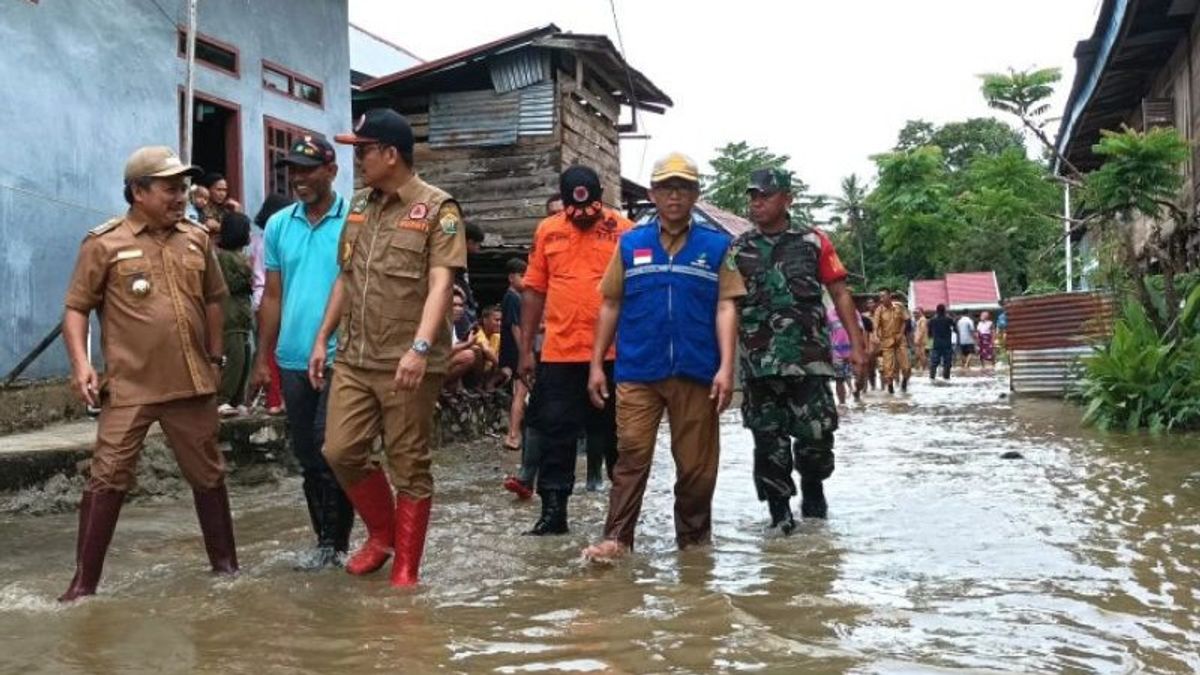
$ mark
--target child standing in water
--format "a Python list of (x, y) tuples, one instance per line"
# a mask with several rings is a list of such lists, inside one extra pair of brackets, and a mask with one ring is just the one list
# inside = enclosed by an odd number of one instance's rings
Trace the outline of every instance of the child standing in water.
[(835, 372), (835, 385), (837, 397), (839, 404), (845, 404), (847, 396), (847, 386), (850, 387), (855, 401), (860, 401), (860, 390), (858, 384), (854, 379), (853, 367), (850, 361), (852, 346), (849, 334), (838, 315), (834, 306), (828, 306), (827, 311), (827, 330), (829, 337), (833, 367)]

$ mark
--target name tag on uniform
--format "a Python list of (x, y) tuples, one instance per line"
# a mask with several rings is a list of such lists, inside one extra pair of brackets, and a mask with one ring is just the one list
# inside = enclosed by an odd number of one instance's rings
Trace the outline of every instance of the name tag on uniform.
[(116, 260), (118, 261), (143, 257), (143, 251), (140, 249), (131, 249), (120, 251), (116, 254)]
[(427, 221), (422, 220), (402, 219), (398, 223), (398, 227), (401, 229), (411, 230), (423, 233), (427, 232), (429, 227)]
[(653, 256), (651, 249), (635, 249), (633, 253), (633, 262), (635, 266), (638, 265), (648, 264), (652, 262)]

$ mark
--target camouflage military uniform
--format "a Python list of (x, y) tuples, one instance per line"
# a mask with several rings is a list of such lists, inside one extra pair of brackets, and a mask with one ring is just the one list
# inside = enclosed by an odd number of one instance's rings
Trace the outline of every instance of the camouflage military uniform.
[(754, 478), (759, 499), (784, 498), (797, 494), (791, 474), (794, 466), (804, 479), (822, 480), (834, 472), (833, 435), (839, 420), (829, 383), (835, 374), (831, 361), (822, 296), (822, 284), (840, 280), (846, 274), (826, 237), (817, 230), (793, 223), (783, 232), (771, 236), (754, 229), (734, 241), (731, 257), (745, 280), (747, 294), (739, 302), (741, 363), (744, 381), (743, 422), (752, 431), (755, 442)]

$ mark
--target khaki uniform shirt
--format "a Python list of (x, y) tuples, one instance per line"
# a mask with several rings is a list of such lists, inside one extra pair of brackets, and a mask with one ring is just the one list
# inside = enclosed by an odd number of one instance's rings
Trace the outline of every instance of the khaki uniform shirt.
[[(339, 244), (339, 260), (344, 279), (346, 299), (338, 350), (338, 362), (365, 369), (394, 371), (414, 340), (428, 293), (429, 269), (439, 266), (456, 270), (466, 267), (466, 246), (461, 212), (457, 203), (446, 193), (414, 176), (394, 194), (385, 194), (369, 188), (355, 192)], [(427, 360), (427, 373), (445, 374), (452, 342), (451, 309), (448, 304), (445, 322), (432, 340)]]
[(158, 234), (131, 213), (92, 229), (83, 242), (65, 300), (66, 307), (86, 314), (96, 309), (100, 318), (102, 352), (106, 366), (101, 390), (110, 406), (144, 405), (215, 393), (219, 381), (208, 354), (206, 306), (221, 302), (228, 292), (204, 227), (183, 221)]
[(905, 325), (908, 318), (907, 311), (899, 303), (893, 302), (891, 307), (886, 307), (881, 304), (875, 310), (873, 319), (875, 332), (882, 348), (892, 348), (905, 343)]
[[(616, 300), (623, 299), (625, 269), (621, 259), (619, 246), (612, 255), (600, 284), (600, 291), (605, 298)], [(719, 299), (723, 300), (740, 298), (747, 293), (742, 275), (736, 268), (722, 263), (718, 275)], [(660, 242), (668, 255), (674, 256), (685, 246), (691, 225), (674, 232), (660, 225)]]

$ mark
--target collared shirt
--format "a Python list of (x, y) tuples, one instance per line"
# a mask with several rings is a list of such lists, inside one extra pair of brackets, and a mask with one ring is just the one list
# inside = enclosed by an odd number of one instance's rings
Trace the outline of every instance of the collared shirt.
[[(341, 362), (370, 370), (394, 370), (414, 340), (428, 293), (429, 269), (440, 267), (455, 270), (466, 267), (466, 245), (460, 208), (448, 194), (414, 176), (392, 195), (369, 189), (358, 191), (352, 200), (339, 247), (339, 258), (347, 294), (338, 349)], [(427, 360), (427, 373), (446, 373), (451, 345), (452, 310), (448, 304), (445, 320), (432, 341)]]
[[(327, 302), (338, 273), (338, 247), (349, 208), (345, 199), (336, 193), (328, 211), (315, 226), (308, 221), (306, 205), (300, 202), (279, 211), (269, 219), (265, 230), (263, 258), (266, 271), (279, 272), (282, 290), (279, 335), (275, 352), (278, 365), (285, 370), (306, 370), (313, 342), (322, 322)], [(328, 347), (331, 364), (337, 336), (331, 336)]]
[[(612, 256), (602, 279), (600, 289), (604, 297), (616, 300), (623, 298), (625, 270), (618, 251)], [(742, 275), (736, 268), (726, 264), (722, 264), (718, 273), (719, 298), (723, 300), (740, 298), (746, 294), (746, 289)], [(691, 224), (678, 230), (670, 230), (660, 222), (660, 242), (668, 255), (674, 256), (685, 246), (691, 229)]]
[[(605, 207), (599, 221), (587, 230), (574, 226), (563, 212), (542, 220), (535, 233), (524, 282), (527, 288), (546, 296), (545, 311), (546, 334), (541, 359), (547, 363), (585, 363), (590, 361), (601, 300), (598, 286), (607, 263), (614, 256), (620, 236), (632, 227), (632, 223), (614, 210)], [(610, 351), (609, 359), (616, 353)]]
[(886, 348), (894, 347), (904, 342), (905, 328), (909, 317), (905, 307), (893, 301), (890, 306), (880, 305), (876, 308), (873, 318), (876, 334), (882, 346)]
[(183, 222), (157, 233), (130, 211), (125, 217), (94, 228), (83, 241), (65, 300), (66, 307), (86, 314), (96, 309), (100, 318), (102, 351), (106, 366), (102, 391), (108, 405), (121, 406), (150, 404), (215, 393), (219, 381), (207, 353), (207, 305), (220, 303), (228, 292), (205, 229)]

